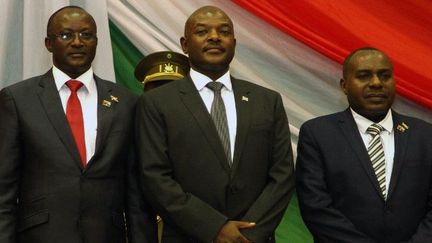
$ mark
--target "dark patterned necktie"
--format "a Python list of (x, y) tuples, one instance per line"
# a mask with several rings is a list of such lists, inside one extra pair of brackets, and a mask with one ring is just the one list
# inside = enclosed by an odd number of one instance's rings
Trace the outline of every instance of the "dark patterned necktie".
[(231, 167), (232, 163), (230, 143), (230, 138), (229, 133), (226, 113), (225, 106), (223, 100), (221, 96), (221, 90), (224, 85), (219, 82), (209, 82), (206, 86), (214, 92), (214, 97), (211, 108), (211, 116), (214, 122), (225, 152), (229, 166)]
[(367, 129), (367, 133), (371, 134), (372, 138), (368, 146), (368, 153), (376, 176), (383, 196), (386, 198), (386, 185), (385, 160), (385, 156), (380, 134), (384, 129), (383, 127), (378, 124), (373, 124)]
[(83, 167), (85, 167), (87, 163), (86, 156), (86, 152), (84, 126), (82, 109), (80, 101), (77, 95), (77, 91), (84, 85), (79, 81), (74, 80), (70, 80), (65, 83), (71, 91), (71, 93), (68, 99), (66, 109), (66, 116), (70, 126), (76, 144), (79, 152)]

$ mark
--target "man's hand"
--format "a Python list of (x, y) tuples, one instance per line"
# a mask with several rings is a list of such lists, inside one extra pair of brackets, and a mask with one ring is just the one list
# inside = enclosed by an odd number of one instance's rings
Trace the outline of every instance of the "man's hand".
[(227, 221), (222, 227), (215, 239), (213, 243), (253, 243), (240, 233), (240, 229), (252, 228), (256, 226), (257, 225), (253, 222), (237, 221)]

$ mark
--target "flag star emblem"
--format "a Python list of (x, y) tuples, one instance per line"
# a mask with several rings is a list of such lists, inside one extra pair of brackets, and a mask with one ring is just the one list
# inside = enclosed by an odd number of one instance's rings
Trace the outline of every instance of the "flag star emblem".
[(113, 101), (117, 103), (119, 102), (118, 97), (116, 96), (110, 95), (111, 101)]
[(111, 107), (111, 102), (107, 100), (103, 100), (102, 103), (103, 106), (107, 107)]

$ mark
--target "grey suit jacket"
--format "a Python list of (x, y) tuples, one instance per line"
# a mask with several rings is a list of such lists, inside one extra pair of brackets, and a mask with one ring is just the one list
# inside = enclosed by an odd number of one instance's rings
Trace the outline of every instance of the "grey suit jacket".
[(225, 222), (231, 219), (257, 222), (257, 227), (242, 231), (252, 242), (272, 242), (274, 231), (282, 216), (292, 194), (294, 185), (292, 153), (288, 123), (280, 95), (275, 92), (248, 82), (232, 78), (237, 114), (237, 131), (232, 169), (228, 166), (222, 145), (213, 122), (199, 94), (190, 78), (182, 79), (144, 94), (138, 105), (137, 126), (137, 143), (142, 176), (144, 180), (142, 185), (150, 200), (165, 220), (165, 229), (163, 238), (168, 242), (211, 242)]
[[(144, 202), (138, 200), (141, 196), (136, 186), (135, 163), (130, 157), (133, 147), (130, 137), (133, 133), (134, 113), (137, 97), (125, 89), (95, 76), (98, 95), (97, 122), (97, 133), (95, 153), (84, 169), (81, 163), (78, 152), (70, 129), (50, 70), (46, 74), (17, 83), (0, 91), (0, 243), (47, 243), (110, 242), (114, 243), (125, 242), (126, 236), (124, 215), (130, 212), (142, 212)], [(151, 222), (150, 215), (135, 214), (128, 223), (139, 222), (146, 224), (136, 236), (143, 237), (143, 229), (155, 229)], [(111, 105), (102, 105), (103, 100), (110, 101)], [(137, 230), (132, 224), (130, 228)], [(139, 242), (147, 242), (146, 238)], [(116, 101), (111, 97), (118, 97)]]
[(383, 198), (366, 149), (350, 110), (346, 111), (310, 120), (301, 127), (298, 148), (297, 171), (297, 189), (301, 212), (305, 222), (317, 242), (383, 243), (418, 242), (432, 242), (432, 125), (418, 119), (401, 115), (393, 111), (395, 149), (394, 163), (387, 200)]

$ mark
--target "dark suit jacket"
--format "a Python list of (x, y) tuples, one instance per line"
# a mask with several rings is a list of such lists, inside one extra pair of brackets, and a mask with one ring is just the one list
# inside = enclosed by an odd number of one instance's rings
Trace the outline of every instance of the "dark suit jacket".
[[(131, 186), (136, 178), (133, 174), (135, 162), (130, 159), (133, 144), (130, 139), (133, 132), (134, 114), (137, 97), (125, 89), (113, 83), (95, 77), (98, 94), (98, 126), (95, 153), (85, 168), (82, 167), (79, 155), (70, 129), (50, 70), (44, 75), (32, 78), (3, 89), (0, 94), (0, 243), (70, 243), (93, 242), (116, 243), (125, 242), (126, 235), (124, 214), (130, 211), (139, 211), (144, 203), (137, 201), (140, 195), (128, 193), (128, 182)], [(130, 222), (151, 222), (140, 214), (135, 214)], [(111, 101), (111, 106), (102, 105), (103, 100)], [(117, 97), (118, 102), (113, 100), (112, 96)], [(135, 236), (144, 237), (141, 232)], [(146, 242), (145, 238), (139, 242)]]
[[(301, 127), (298, 148), (298, 155), (296, 171), (298, 196), (302, 215), (305, 222), (317, 242), (334, 242), (360, 243), (372, 242), (381, 243), (414, 242), (421, 243), (432, 242), (432, 125), (418, 119), (401, 115), (393, 111), (394, 133), (395, 145), (394, 164), (389, 189), (387, 202), (381, 196), (377, 180), (372, 167), (367, 151), (350, 110), (310, 120)], [(409, 127), (403, 131), (400, 129), (402, 122)]]
[(143, 186), (155, 206), (164, 219), (165, 227), (163, 238), (166, 242), (211, 242), (228, 219), (257, 222), (256, 228), (244, 230), (245, 236), (257, 243), (274, 241), (273, 234), (282, 216), (292, 194), (294, 183), (292, 153), (288, 123), (280, 95), (275, 92), (242, 80), (232, 78), (237, 114), (237, 134), (232, 169), (228, 165), (224, 151), (212, 119), (190, 77), (176, 81), (144, 94), (138, 105), (137, 128), (140, 163), (144, 180)]

